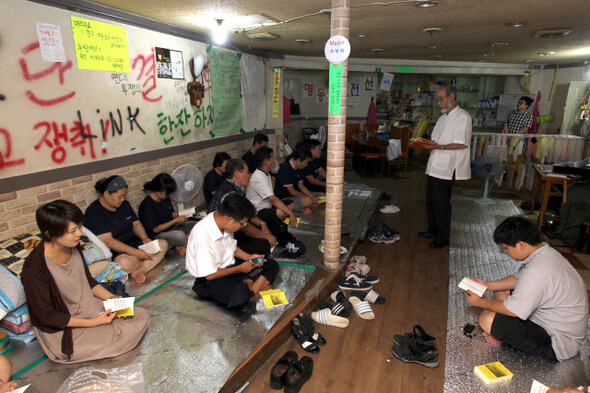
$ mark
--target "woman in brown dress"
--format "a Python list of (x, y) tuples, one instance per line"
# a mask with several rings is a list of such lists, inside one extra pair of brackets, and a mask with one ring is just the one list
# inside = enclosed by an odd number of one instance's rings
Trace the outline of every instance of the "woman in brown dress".
[(21, 276), (32, 324), (39, 343), (46, 354), (52, 361), (65, 364), (82, 362), (116, 356), (132, 349), (139, 343), (149, 324), (149, 317), (146, 311), (138, 307), (134, 308), (134, 317), (124, 320), (115, 318), (115, 313), (104, 309), (103, 300), (116, 297), (99, 284), (91, 276), (78, 245), (82, 231), (83, 212), (75, 205), (65, 200), (56, 200), (40, 207), (35, 214), (43, 241), (29, 254), (24, 264)]

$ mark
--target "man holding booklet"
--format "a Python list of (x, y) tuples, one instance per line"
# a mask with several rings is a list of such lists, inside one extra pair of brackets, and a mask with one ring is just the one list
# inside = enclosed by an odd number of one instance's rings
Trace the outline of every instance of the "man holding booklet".
[(484, 332), (485, 339), (490, 343), (505, 343), (516, 349), (548, 359), (562, 361), (575, 356), (584, 343), (588, 320), (588, 302), (585, 284), (580, 275), (561, 254), (540, 240), (540, 232), (534, 224), (522, 217), (510, 217), (500, 224), (494, 232), (494, 241), (502, 246), (505, 252), (513, 259), (521, 263), (517, 273), (498, 280), (486, 282), (480, 279), (472, 279), (485, 286), (494, 293), (493, 300), (478, 296), (471, 290), (467, 290), (466, 299), (470, 304), (484, 309), (479, 319), (479, 323)]
[(251, 297), (258, 299), (260, 291), (268, 289), (277, 276), (279, 268), (278, 263), (271, 259), (264, 260), (264, 255), (258, 254), (250, 254), (241, 249), (234, 238), (234, 233), (243, 228), (256, 213), (254, 206), (246, 197), (239, 193), (231, 193), (223, 201), (217, 211), (212, 212), (194, 226), (190, 234), (187, 247), (186, 262), (186, 270), (196, 278), (192, 289), (203, 299), (210, 299), (229, 308), (238, 307), (247, 303)]

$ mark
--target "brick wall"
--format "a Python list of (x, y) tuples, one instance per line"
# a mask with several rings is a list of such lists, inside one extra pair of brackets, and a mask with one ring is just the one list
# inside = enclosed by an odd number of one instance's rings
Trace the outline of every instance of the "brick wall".
[[(35, 219), (35, 212), (38, 207), (47, 202), (57, 199), (63, 199), (73, 202), (84, 211), (91, 202), (99, 197), (93, 186), (99, 179), (117, 174), (125, 178), (129, 186), (127, 198), (136, 211), (140, 203), (146, 195), (142, 189), (143, 184), (162, 172), (170, 173), (180, 165), (191, 164), (198, 167), (203, 176), (212, 168), (212, 162), (216, 152), (225, 151), (234, 158), (240, 158), (252, 143), (252, 137), (237, 142), (233, 142), (223, 145), (201, 149), (190, 153), (186, 153), (127, 166), (103, 172), (96, 173), (24, 189), (8, 193), (0, 194), (0, 241), (22, 234), (38, 230)], [(199, 206), (204, 205), (205, 201), (201, 191), (196, 198), (185, 204), (185, 207)], [(276, 134), (268, 135), (270, 140), (269, 145), (276, 151)]]

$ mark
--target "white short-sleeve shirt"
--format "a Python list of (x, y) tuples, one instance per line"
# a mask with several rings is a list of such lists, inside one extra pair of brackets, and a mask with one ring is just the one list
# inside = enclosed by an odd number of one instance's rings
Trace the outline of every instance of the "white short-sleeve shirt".
[(214, 219), (214, 211), (196, 224), (191, 231), (188, 241), (185, 266), (188, 272), (195, 277), (204, 277), (214, 273), (220, 268), (224, 268), (235, 263), (234, 256), (237, 247), (237, 243), (232, 234), (225, 231), (221, 232)]
[(441, 145), (445, 145), (453, 143), (466, 145), (468, 148), (457, 150), (445, 150), (437, 149), (431, 151), (426, 171), (427, 175), (438, 178), (447, 180), (451, 180), (455, 171), (455, 179), (460, 180), (465, 180), (470, 179), (471, 175), (470, 160), (470, 145), (472, 129), (472, 120), (470, 115), (464, 110), (457, 106), (448, 113), (441, 116), (435, 126), (432, 135), (432, 140)]
[(263, 209), (271, 208), (272, 205), (268, 198), (269, 197), (274, 195), (272, 181), (270, 175), (259, 169), (256, 169), (252, 175), (246, 191), (246, 197), (255, 207), (257, 212)]

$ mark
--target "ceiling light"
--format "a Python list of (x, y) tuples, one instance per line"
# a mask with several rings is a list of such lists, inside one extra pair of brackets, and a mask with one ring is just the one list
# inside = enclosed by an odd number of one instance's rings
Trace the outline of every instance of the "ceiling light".
[(304, 44), (306, 44), (312, 42), (308, 39), (296, 39), (295, 42), (296, 42), (303, 45)]
[(511, 27), (517, 28), (526, 26), (526, 23), (522, 22), (510, 22), (506, 23), (506, 26)]
[(483, 55), (484, 57), (488, 57), (495, 56), (495, 54), (493, 53), (484, 53)]
[(364, 38), (368, 36), (368, 34), (364, 33), (357, 33), (353, 34), (353, 35), (359, 38)]
[(556, 52), (550, 51), (546, 52), (541, 52), (537, 54), (540, 56), (549, 56), (554, 54)]
[(431, 50), (440, 49), (443, 48), (439, 45), (432, 45), (427, 47), (429, 48), (427, 49), (433, 49)]
[(509, 45), (509, 43), (507, 42), (495, 42), (497, 43), (492, 43), (491, 46), (494, 47), (504, 47)]
[(431, 27), (429, 28), (424, 28), (422, 31), (426, 33), (428, 33), (432, 35), (434, 33), (443, 31), (441, 30), (443, 29), (436, 27)]
[(379, 53), (384, 52), (384, 49), (378, 48), (375, 48), (371, 49), (371, 52), (375, 53)]
[(212, 37), (214, 42), (219, 45), (223, 45), (227, 39), (227, 32), (222, 26), (223, 19), (217, 19), (217, 26), (214, 27), (212, 33)]
[(430, 8), (435, 6), (439, 4), (435, 1), (421, 0), (414, 4), (416, 7), (423, 8)]

